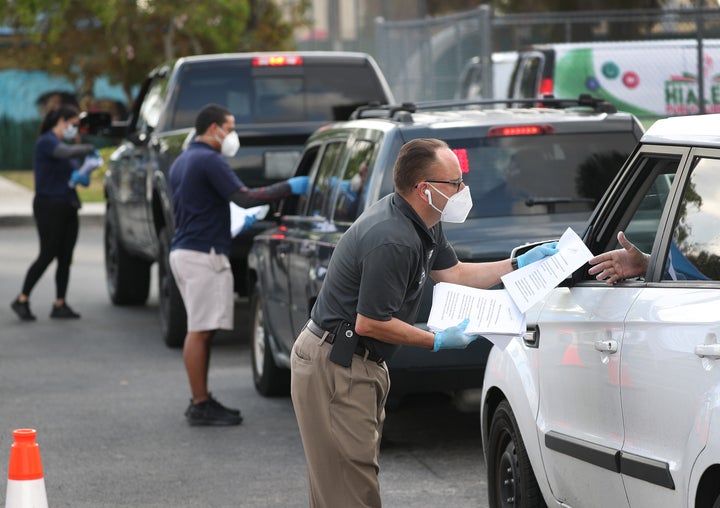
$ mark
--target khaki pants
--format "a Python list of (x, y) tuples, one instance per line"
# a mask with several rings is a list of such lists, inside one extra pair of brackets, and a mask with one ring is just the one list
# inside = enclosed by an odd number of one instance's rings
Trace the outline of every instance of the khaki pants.
[(390, 384), (386, 363), (379, 364), (355, 354), (351, 366), (346, 368), (329, 361), (328, 356), (331, 346), (305, 328), (298, 337), (291, 352), (291, 394), (307, 461), (310, 506), (314, 508), (381, 507), (378, 456), (385, 414), (384, 408)]

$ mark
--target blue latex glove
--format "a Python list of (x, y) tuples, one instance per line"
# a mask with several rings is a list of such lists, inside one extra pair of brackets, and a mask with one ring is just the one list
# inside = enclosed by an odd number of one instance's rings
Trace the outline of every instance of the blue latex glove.
[(291, 192), (294, 194), (305, 194), (308, 186), (309, 180), (308, 176), (301, 176), (297, 177), (293, 177), (287, 180), (291, 188)]
[(558, 252), (557, 246), (557, 242), (538, 245), (527, 252), (517, 257), (517, 263), (519, 269), (534, 262), (539, 261), (546, 257), (554, 255)]
[(246, 215), (244, 220), (243, 227), (241, 231), (242, 232), (249, 230), (252, 226), (252, 225), (256, 223), (257, 219), (258, 218), (254, 215)]
[(73, 187), (77, 186), (78, 184), (86, 187), (89, 186), (90, 178), (89, 174), (84, 174), (79, 171), (80, 170), (76, 170), (72, 172), (69, 184)]
[(103, 164), (103, 160), (96, 151), (94, 154), (87, 155), (82, 165), (79, 169), (79, 173), (88, 175), (94, 170)]
[(435, 353), (441, 349), (464, 349), (472, 342), (478, 338), (478, 335), (468, 334), (464, 333), (469, 323), (469, 319), (467, 318), (457, 325), (436, 333), (433, 350)]

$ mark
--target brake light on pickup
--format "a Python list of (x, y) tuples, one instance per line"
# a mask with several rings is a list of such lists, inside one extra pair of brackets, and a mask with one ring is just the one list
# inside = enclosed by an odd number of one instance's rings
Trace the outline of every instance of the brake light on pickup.
[(522, 136), (529, 136), (551, 134), (555, 132), (553, 127), (549, 125), (523, 125), (519, 126), (514, 126), (494, 127), (489, 129), (488, 133), (488, 137)]
[(273, 55), (271, 56), (266, 56), (254, 57), (252, 61), (252, 66), (255, 67), (278, 66), (302, 66), (302, 56), (292, 55)]

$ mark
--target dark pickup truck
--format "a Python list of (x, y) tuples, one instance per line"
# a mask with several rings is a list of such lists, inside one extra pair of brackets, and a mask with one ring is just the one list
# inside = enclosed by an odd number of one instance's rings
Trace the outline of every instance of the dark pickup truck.
[[(168, 346), (181, 346), (186, 332), (185, 310), (168, 265), (168, 254), (174, 226), (171, 194), (167, 178), (170, 167), (192, 135), (195, 117), (201, 108), (210, 102), (226, 106), (234, 115), (242, 148), (228, 162), (246, 186), (253, 187), (264, 186), (290, 177), (305, 142), (312, 132), (328, 122), (346, 119), (359, 104), (393, 102), (392, 94), (383, 75), (372, 58), (364, 53), (336, 52), (287, 52), (201, 55), (182, 58), (154, 69), (141, 87), (130, 119), (125, 124), (112, 126), (112, 135), (122, 138), (121, 144), (111, 155), (104, 183), (107, 206), (105, 225), (105, 260), (107, 287), (111, 301), (117, 305), (143, 305), (149, 294), (151, 264), (158, 260), (160, 311), (163, 339)], [(237, 293), (246, 294), (246, 259), (252, 237), (270, 224), (259, 222), (251, 230), (236, 237), (233, 243), (231, 258)]]

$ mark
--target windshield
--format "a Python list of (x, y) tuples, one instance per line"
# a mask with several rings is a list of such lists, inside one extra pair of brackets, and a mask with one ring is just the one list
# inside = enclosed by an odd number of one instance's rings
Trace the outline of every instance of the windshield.
[(473, 200), (470, 218), (558, 213), (591, 212), (635, 146), (635, 140), (626, 133), (594, 133), (583, 134), (560, 134), (537, 136), (492, 137), (456, 140), (445, 140), (458, 156), (463, 172), (463, 180), (470, 188)]

